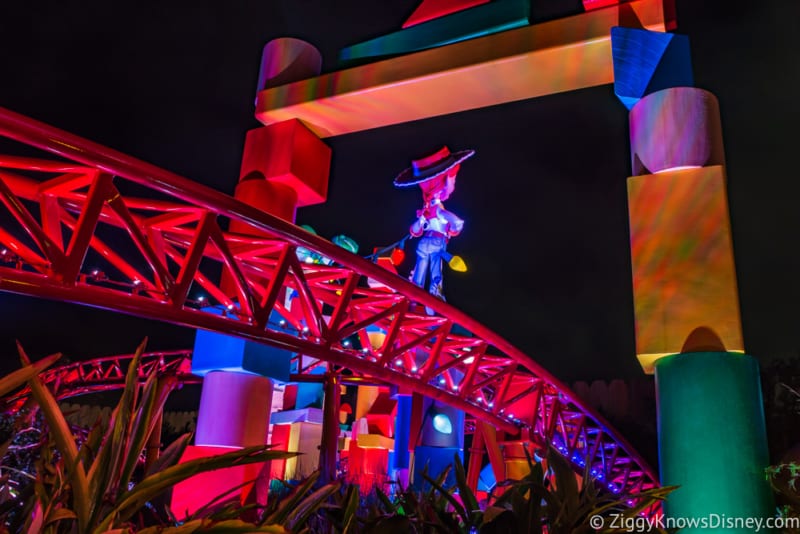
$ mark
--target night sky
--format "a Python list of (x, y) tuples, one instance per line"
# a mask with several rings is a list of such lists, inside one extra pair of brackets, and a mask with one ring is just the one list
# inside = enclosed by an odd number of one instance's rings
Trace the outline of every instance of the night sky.
[[(328, 203), (299, 210), (298, 222), (312, 225), (322, 236), (351, 235), (365, 252), (403, 237), (421, 200), (417, 190), (395, 190), (391, 180), (414, 159), (447, 144), (453, 151), (472, 147), (478, 154), (464, 163), (448, 208), (467, 220), (464, 232), (448, 247), (469, 262), (468, 274), (449, 273), (444, 283), (448, 301), (507, 338), (564, 380), (637, 376), (640, 372), (635, 356), (625, 180), (630, 172), (626, 109), (615, 98), (610, 85), (327, 139), (334, 151)], [(322, 50), (325, 70), (333, 69), (339, 48), (397, 29), (414, 8), (417, 0), (367, 1), (303, 0), (222, 2), (201, 0), (194, 2), (80, 2), (6, 2), (0, 9), (0, 105), (85, 137), (231, 194), (237, 181), (244, 133), (255, 126), (253, 106), (261, 49), (268, 40), (288, 35), (308, 40)], [(747, 351), (759, 357), (796, 354), (800, 348), (800, 269), (797, 155), (798, 145), (800, 62), (796, 56), (800, 22), (800, 4), (796, 0), (735, 1), (678, 1), (678, 31), (691, 37), (696, 85), (714, 92), (720, 101), (729, 177), (729, 193)], [(0, 351), (6, 368), (16, 365), (13, 340), (19, 337), (34, 356), (60, 350), (73, 359), (131, 351), (144, 335), (150, 336), (152, 349), (190, 348), (194, 334), (190, 330), (71, 305), (0, 294)], [(534, 12), (539, 19), (578, 11), (579, 2), (534, 0)]]

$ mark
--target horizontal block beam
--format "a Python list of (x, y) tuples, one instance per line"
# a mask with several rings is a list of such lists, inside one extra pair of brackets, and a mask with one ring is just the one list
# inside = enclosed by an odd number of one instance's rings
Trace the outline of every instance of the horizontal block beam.
[(631, 19), (633, 14), (646, 29), (664, 31), (664, 17), (661, 0), (639, 0), (625, 4), (441, 47), (332, 73), (263, 91), (257, 95), (256, 118), (266, 125), (294, 118), (300, 119), (318, 136), (327, 137), (536, 97), (614, 82), (610, 36), (611, 28)]

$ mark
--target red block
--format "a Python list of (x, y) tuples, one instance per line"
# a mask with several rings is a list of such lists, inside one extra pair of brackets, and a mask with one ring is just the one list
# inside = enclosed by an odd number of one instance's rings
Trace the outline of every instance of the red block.
[(290, 410), (296, 408), (296, 402), (298, 390), (298, 384), (287, 384), (285, 387), (284, 392), (282, 410)]
[(362, 492), (368, 492), (372, 487), (377, 486), (382, 487), (388, 478), (388, 460), (389, 450), (381, 448), (363, 448), (358, 446), (355, 440), (351, 440), (348, 459), (348, 479), (352, 482), (359, 484)]
[(297, 193), (297, 207), (321, 203), (326, 201), (331, 157), (331, 149), (296, 118), (251, 130), (247, 134), (240, 175), (240, 181), (252, 179), (254, 173), (258, 173), (271, 183), (288, 186)]
[[(255, 481), (261, 473), (265, 463), (259, 463), (231, 467), (195, 475), (174, 486), (171, 499), (170, 507), (176, 518), (180, 519), (204, 506), (221, 494), (248, 481)], [(232, 448), (203, 446), (188, 446), (178, 463), (184, 463), (193, 459), (210, 457), (230, 452)], [(239, 490), (241, 502), (245, 502), (252, 490), (254, 483), (246, 485)]]
[[(273, 425), (271, 441), (274, 450), (281, 451), (288, 451), (291, 429), (291, 425)], [(286, 460), (275, 460), (271, 462), (271, 478), (282, 480), (285, 480), (286, 464)]]
[(404, 29), (418, 24), (432, 20), (460, 11), (479, 5), (487, 3), (489, 0), (424, 0), (401, 27)]

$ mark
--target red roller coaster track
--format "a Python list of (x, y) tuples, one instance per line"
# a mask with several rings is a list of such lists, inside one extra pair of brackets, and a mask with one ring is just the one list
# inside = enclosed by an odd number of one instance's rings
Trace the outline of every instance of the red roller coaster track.
[[(0, 290), (77, 303), (246, 338), (323, 360), (343, 372), (368, 377), (445, 402), (497, 427), (539, 444), (552, 444), (577, 466), (590, 463), (592, 474), (615, 492), (632, 493), (658, 485), (653, 472), (624, 439), (553, 376), (510, 343), (471, 318), (401, 278), (302, 229), (192, 181), (68, 133), (0, 108), (0, 135), (50, 153), (49, 159), (0, 155), (0, 234)], [(295, 248), (304, 247), (334, 261), (330, 266), (301, 263)], [(374, 325), (388, 332), (381, 347), (372, 348), (366, 330)], [(224, 231), (231, 219), (246, 223), (258, 237)], [(232, 282), (233, 299), (220, 287), (220, 268)], [(366, 284), (367, 277), (386, 286), (375, 290)], [(277, 325), (269, 320), (275, 312), (284, 318)], [(287, 289), (298, 296), (291, 300), (283, 298)]]

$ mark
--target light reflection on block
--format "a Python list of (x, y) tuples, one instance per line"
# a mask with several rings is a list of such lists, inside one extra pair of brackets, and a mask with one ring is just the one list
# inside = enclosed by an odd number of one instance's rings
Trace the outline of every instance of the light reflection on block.
[(335, 136), (395, 124), (614, 82), (610, 30), (630, 16), (643, 28), (664, 31), (663, 3), (659, 0), (639, 0), (625, 4), (444, 46), (334, 72), (258, 92), (255, 117), (265, 125), (296, 118), (320, 137)]
[(637, 356), (645, 371), (652, 374), (654, 363), (659, 357), (681, 352), (688, 336), (697, 328), (704, 327), (715, 332), (728, 352), (744, 351), (726, 191), (724, 169), (720, 165), (629, 178), (628, 185)]

